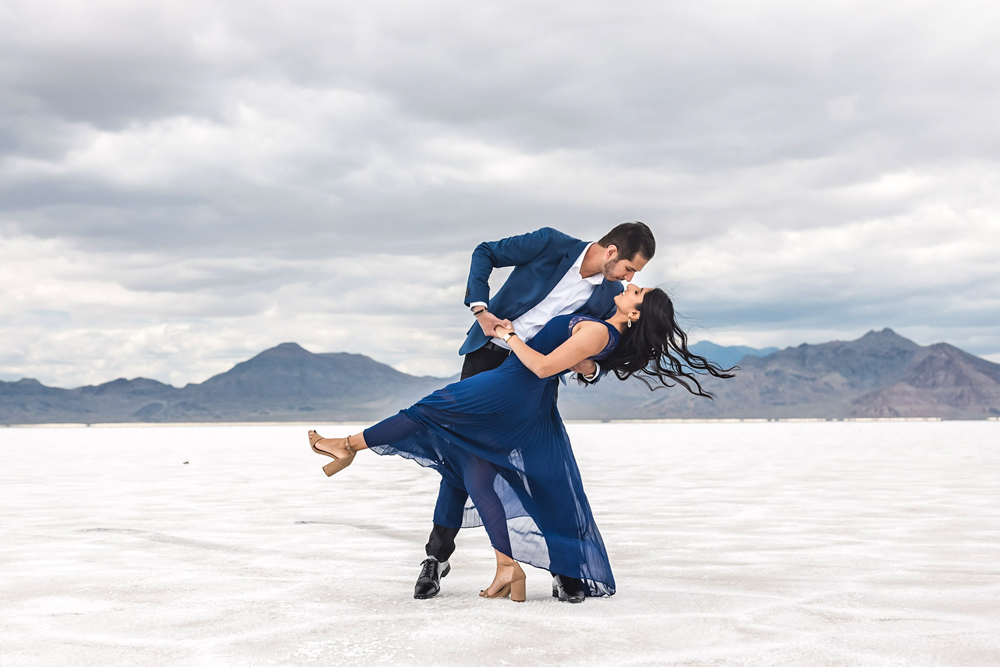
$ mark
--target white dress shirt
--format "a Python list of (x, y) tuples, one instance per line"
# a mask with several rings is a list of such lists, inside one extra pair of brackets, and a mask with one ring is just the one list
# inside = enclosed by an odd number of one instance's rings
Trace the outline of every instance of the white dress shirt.
[[(585, 254), (593, 243), (590, 243), (584, 250), (548, 295), (532, 308), (512, 322), (515, 332), (525, 343), (541, 330), (548, 321), (557, 316), (573, 313), (586, 303), (596, 288), (605, 279), (601, 272), (583, 279), (580, 272)], [(491, 341), (498, 346), (510, 349), (508, 344), (494, 337)], [(487, 304), (469, 304), (471, 306)]]

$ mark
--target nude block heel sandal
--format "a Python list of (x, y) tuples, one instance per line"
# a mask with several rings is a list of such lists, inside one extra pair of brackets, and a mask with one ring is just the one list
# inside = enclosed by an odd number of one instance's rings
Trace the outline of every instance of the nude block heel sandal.
[(517, 602), (526, 602), (526, 582), (524, 578), (510, 582), (510, 596), (512, 601)]
[[(356, 456), (356, 452), (350, 445), (350, 436), (348, 436), (345, 448), (349, 455), (338, 458), (323, 450), (318, 449), (310, 437), (310, 443), (312, 450), (319, 454), (330, 457), (334, 460), (323, 466), (323, 471), (328, 477), (333, 475), (351, 464)], [(318, 436), (320, 435), (314, 431), (309, 432), (314, 433)]]
[(331, 476), (350, 465), (353, 461), (356, 453), (349, 445), (347, 448), (350, 453), (349, 455), (339, 459), (335, 459), (323, 466), (323, 470), (328, 477)]

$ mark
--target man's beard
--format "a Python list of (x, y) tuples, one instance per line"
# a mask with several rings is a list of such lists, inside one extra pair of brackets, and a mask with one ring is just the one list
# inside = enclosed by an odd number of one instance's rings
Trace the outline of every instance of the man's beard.
[(621, 261), (619, 258), (614, 260), (610, 260), (605, 263), (602, 268), (602, 273), (607, 280), (611, 281), (615, 281), (620, 280), (614, 275), (614, 271), (617, 265)]

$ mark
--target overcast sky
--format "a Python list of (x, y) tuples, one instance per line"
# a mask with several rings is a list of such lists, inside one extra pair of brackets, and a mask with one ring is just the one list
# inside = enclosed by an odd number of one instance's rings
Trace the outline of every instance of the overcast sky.
[(990, 2), (630, 2), (397, 2), (119, 1), (0, 0), (0, 347), (0, 380), (30, 377), (63, 388), (140, 375), (179, 385), (200, 382), (273, 345), (294, 340), (313, 352), (359, 352), (411, 373), (447, 376), (461, 367), (457, 349), (472, 318), (462, 304), (471, 250), (480, 242), (549, 226), (592, 241), (621, 221), (643, 219), (657, 235), (658, 254), (635, 282), (669, 286), (696, 339), (764, 347), (853, 339), (886, 326), (922, 344), (946, 341), (1000, 363), (1000, 52), (995, 45), (1000, 5)]

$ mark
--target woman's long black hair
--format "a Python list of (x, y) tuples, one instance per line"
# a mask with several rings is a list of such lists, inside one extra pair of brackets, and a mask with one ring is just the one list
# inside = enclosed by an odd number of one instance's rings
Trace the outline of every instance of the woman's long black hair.
[(641, 380), (651, 389), (680, 385), (693, 394), (712, 399), (712, 394), (703, 390), (697, 376), (706, 374), (721, 378), (733, 378), (736, 367), (724, 369), (717, 364), (690, 351), (687, 344), (687, 334), (677, 325), (672, 301), (663, 289), (655, 288), (645, 293), (641, 304), (636, 307), (641, 316), (631, 326), (625, 329), (615, 350), (607, 360), (601, 362), (601, 367), (615, 373), (621, 381), (634, 376)]

